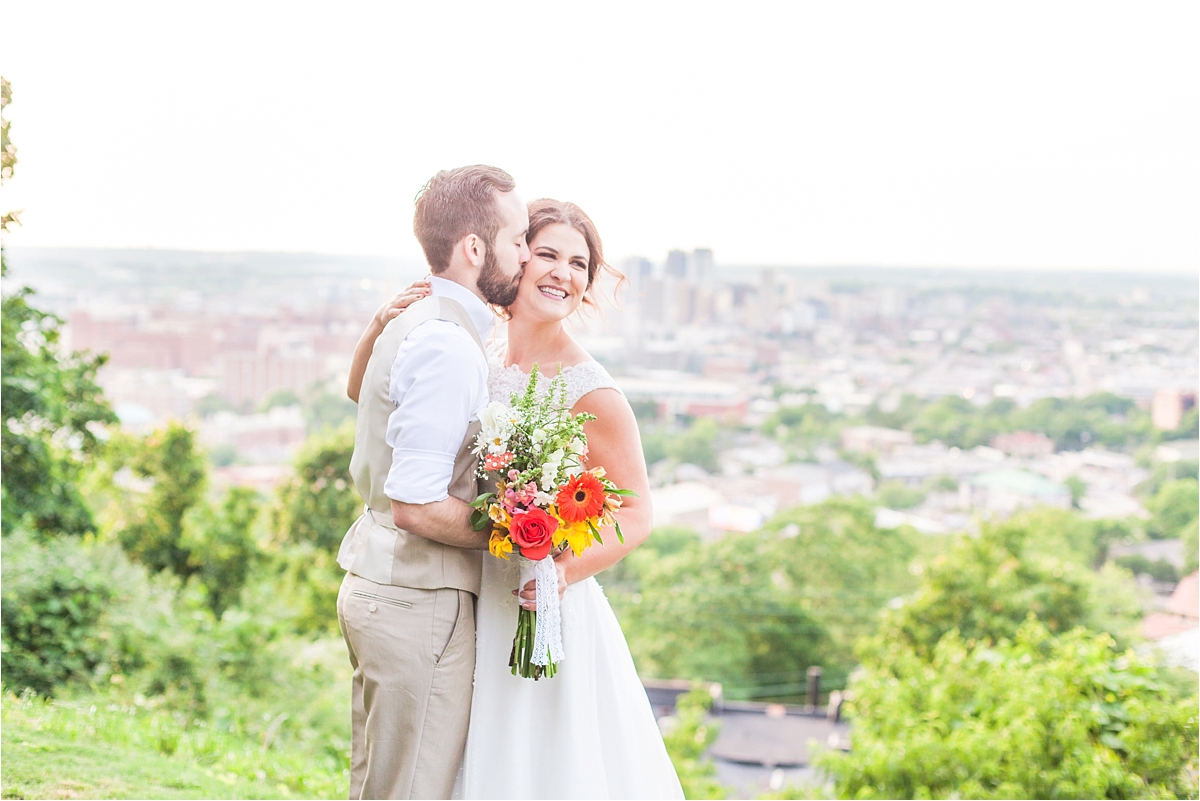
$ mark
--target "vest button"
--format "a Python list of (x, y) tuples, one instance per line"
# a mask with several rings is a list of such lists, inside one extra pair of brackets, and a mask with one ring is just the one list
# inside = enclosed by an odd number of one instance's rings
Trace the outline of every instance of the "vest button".
[(369, 612), (373, 613), (377, 611), (377, 605), (373, 602), (372, 602), (368, 604), (368, 608)]

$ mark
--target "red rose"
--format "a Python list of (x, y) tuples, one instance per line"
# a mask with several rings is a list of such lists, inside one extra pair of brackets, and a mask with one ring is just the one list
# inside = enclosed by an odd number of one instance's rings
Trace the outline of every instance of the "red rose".
[(558, 520), (540, 508), (535, 507), (527, 511), (515, 513), (511, 522), (510, 533), (514, 542), (520, 549), (521, 556), (534, 561), (538, 561), (546, 557), (553, 546), (553, 535), (558, 527)]

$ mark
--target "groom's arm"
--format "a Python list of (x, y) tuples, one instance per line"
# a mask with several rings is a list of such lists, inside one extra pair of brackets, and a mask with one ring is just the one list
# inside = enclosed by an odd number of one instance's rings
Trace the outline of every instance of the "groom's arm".
[(413, 504), (392, 500), (391, 504), (393, 519), (398, 528), (444, 544), (467, 549), (487, 549), (489, 529), (481, 533), (471, 529), (470, 518), (472, 509), (464, 502), (452, 496), (443, 500), (424, 504)]
[(416, 327), (403, 342), (393, 364), (389, 392), (396, 408), (389, 418), (386, 439), (394, 458), (383, 488), (391, 501), (393, 522), (403, 530), (434, 541), (461, 548), (486, 549), (487, 533), (472, 531), (470, 521), (471, 510), (467, 503), (448, 494), (455, 464), (471, 421), (487, 400), (487, 365), (470, 335), (456, 324), (432, 319)]

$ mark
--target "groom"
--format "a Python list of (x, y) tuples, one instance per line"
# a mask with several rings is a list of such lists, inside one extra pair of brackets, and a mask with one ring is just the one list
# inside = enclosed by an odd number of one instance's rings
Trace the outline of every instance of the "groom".
[(337, 561), (347, 572), (336, 603), (353, 670), (350, 798), (449, 798), (465, 745), (475, 663), (475, 609), (487, 536), (470, 528), (470, 506), (477, 494), (472, 443), (479, 426), (478, 414), (487, 404), (487, 360), (483, 345), (495, 318), (487, 304), (509, 305), (530, 255), (525, 239), (529, 218), (510, 175), (494, 167), (472, 166), (437, 173), (417, 196), (414, 229), (432, 271), (431, 294), (388, 323), (375, 341), (358, 396), (357, 431), (350, 473), (367, 507), (343, 539)]

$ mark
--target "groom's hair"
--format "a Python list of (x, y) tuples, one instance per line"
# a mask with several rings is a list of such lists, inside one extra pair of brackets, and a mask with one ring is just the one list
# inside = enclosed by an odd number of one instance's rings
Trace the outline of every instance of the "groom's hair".
[(423, 187), (416, 197), (413, 230), (424, 251), (428, 263), (433, 273), (438, 274), (448, 269), (455, 245), (471, 233), (479, 236), (489, 249), (494, 247), (495, 239), (503, 221), (496, 203), (495, 193), (512, 192), (516, 187), (514, 179), (504, 170), (484, 165), (474, 165), (439, 172)]

